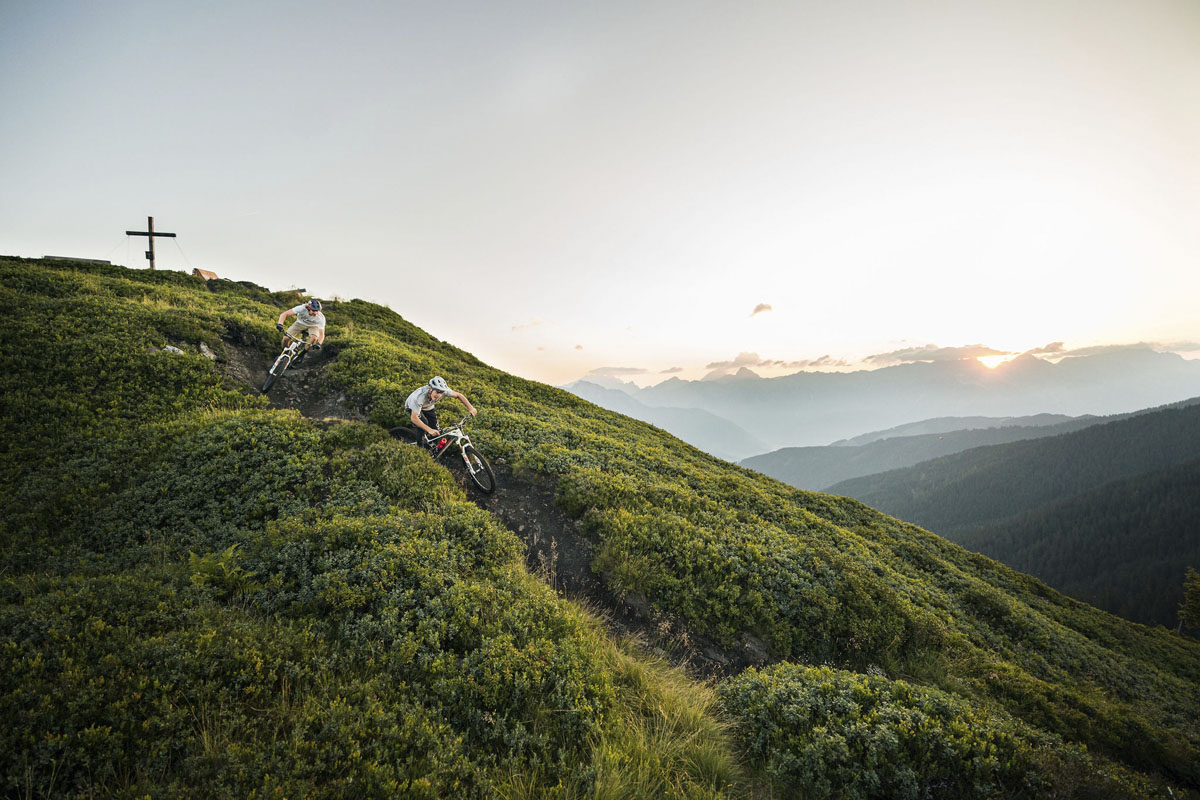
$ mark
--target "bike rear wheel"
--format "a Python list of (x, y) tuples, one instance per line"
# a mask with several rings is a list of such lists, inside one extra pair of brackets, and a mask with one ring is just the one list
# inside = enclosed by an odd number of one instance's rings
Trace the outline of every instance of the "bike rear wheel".
[(412, 444), (417, 444), (417, 433), (412, 427), (406, 426), (401, 426), (389, 429), (389, 434), (393, 437), (401, 441)]
[(492, 469), (486, 459), (471, 445), (467, 445), (463, 450), (464, 464), (471, 480), (478, 489), (485, 494), (491, 495), (496, 490), (496, 480)]
[(265, 394), (268, 390), (278, 379), (287, 368), (290, 362), (290, 357), (286, 355), (281, 355), (275, 362), (269, 370), (266, 378), (260, 391)]

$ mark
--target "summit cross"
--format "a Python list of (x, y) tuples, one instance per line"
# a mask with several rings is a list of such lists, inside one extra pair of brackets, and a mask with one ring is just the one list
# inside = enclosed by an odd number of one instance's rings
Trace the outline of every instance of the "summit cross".
[(150, 261), (150, 270), (155, 270), (154, 237), (168, 237), (172, 238), (176, 237), (176, 233), (154, 232), (154, 217), (148, 217), (148, 227), (146, 231), (126, 231), (126, 236), (145, 236), (149, 238), (149, 250), (145, 251), (146, 258)]

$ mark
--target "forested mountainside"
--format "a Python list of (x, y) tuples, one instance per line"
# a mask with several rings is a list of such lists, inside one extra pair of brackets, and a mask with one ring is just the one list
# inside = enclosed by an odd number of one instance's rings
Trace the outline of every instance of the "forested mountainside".
[(798, 488), (823, 490), (850, 479), (867, 476), (915, 465), (926, 461), (979, 447), (1058, 435), (1064, 432), (1081, 429), (1099, 423), (1100, 417), (1068, 421), (1061, 425), (1033, 426), (1009, 426), (946, 431), (942, 433), (892, 437), (857, 445), (833, 445), (821, 447), (786, 448), (744, 459), (740, 463)]
[(1007, 427), (1046, 427), (1065, 423), (1080, 422), (1085, 426), (1094, 418), (1090, 415), (1075, 417), (1059, 414), (1044, 413), (1018, 417), (986, 417), (976, 416), (954, 417), (936, 417), (899, 425), (883, 430), (873, 431), (833, 442), (833, 446), (859, 446), (884, 439), (931, 434), (942, 434), (953, 431)]
[(1059, 589), (1137, 621), (1173, 625), (1187, 567), (1196, 564), (1200, 538), (1196, 524), (1194, 471), (1184, 467), (1200, 457), (1200, 405), (1187, 401), (1059, 436), (970, 450), (900, 470), (844, 481), (829, 487), (831, 493), (850, 496), (1019, 569), (1026, 569)]
[(1038, 577), (1063, 592), (1110, 612), (1138, 622), (1175, 627), (1179, 607), (1184, 599), (1184, 576), (1189, 566), (1200, 565), (1200, 459), (1186, 464), (1111, 483), (1041, 507), (1029, 513), (963, 533), (957, 543)]
[[(387, 308), (358, 300), (328, 302), (329, 338), (321, 360), (322, 419), (270, 407), (238, 368), (248, 352), (265, 366), (278, 344), (272, 322), (297, 297), (248, 285), (93, 264), (0, 259), (0, 290), (11, 324), (0, 354), (5, 402), (0, 599), (0, 776), (6, 795), (62, 797), (200, 793), (211, 796), (446, 797), (1200, 797), (1200, 642), (1127, 622), (1059, 594), (1042, 583), (848, 499), (804, 492), (698, 452), (669, 435), (549, 387), (507, 375), (418, 329)], [(526, 570), (517, 533), (469, 500), (443, 465), (387, 436), (407, 393), (437, 373), (481, 408), (472, 436), (492, 459), (551, 488), (604, 585), (662, 628), (747, 656), (702, 681), (664, 663)]]

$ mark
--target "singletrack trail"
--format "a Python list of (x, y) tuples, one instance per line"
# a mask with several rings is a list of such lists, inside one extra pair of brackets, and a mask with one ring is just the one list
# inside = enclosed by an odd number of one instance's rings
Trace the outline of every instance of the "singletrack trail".
[[(591, 568), (596, 543), (579, 521), (570, 519), (556, 503), (557, 485), (553, 477), (514, 467), (501, 458), (491, 458), (498, 485), (496, 492), (486, 498), (469, 486), (462, 470), (449, 470), (473, 502), (490, 513), (526, 544), (526, 567), (564, 597), (580, 603), (605, 620), (614, 634), (631, 636), (641, 641), (648, 650), (704, 679), (738, 672), (747, 666), (765, 664), (769, 658), (764, 644), (748, 636), (735, 647), (722, 647), (706, 637), (694, 635), (677, 620), (654, 609), (644, 597), (615, 595), (603, 577)], [(370, 421), (367, 410), (325, 378), (328, 366), (337, 360), (336, 348), (328, 348), (308, 353), (302, 363), (288, 370), (271, 388), (267, 397), (272, 408), (296, 410), (314, 420)], [(242, 341), (238, 331), (224, 337), (224, 349), (216, 365), (227, 376), (258, 394), (270, 363), (257, 346)]]

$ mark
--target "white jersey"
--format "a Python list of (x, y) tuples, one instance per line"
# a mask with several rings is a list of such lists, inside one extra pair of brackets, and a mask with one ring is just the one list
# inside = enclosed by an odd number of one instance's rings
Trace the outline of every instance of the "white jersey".
[[(430, 400), (431, 387), (427, 385), (418, 388), (409, 395), (405, 402), (405, 408), (411, 412), (420, 413), (434, 408), (437, 401)], [(450, 391), (442, 395), (438, 400), (450, 397), (458, 397), (457, 393)]]
[(306, 329), (317, 329), (324, 330), (327, 323), (323, 314), (320, 310), (314, 314), (309, 311), (306, 306), (302, 304), (291, 309), (290, 312), (295, 314), (297, 318), (297, 322)]

